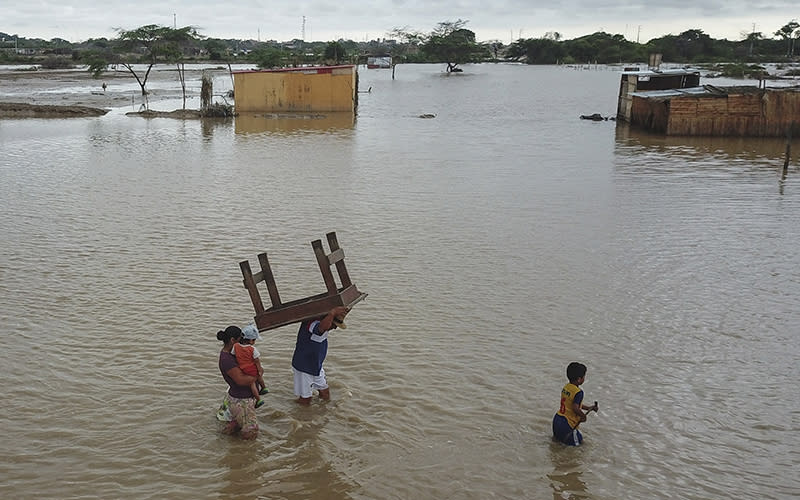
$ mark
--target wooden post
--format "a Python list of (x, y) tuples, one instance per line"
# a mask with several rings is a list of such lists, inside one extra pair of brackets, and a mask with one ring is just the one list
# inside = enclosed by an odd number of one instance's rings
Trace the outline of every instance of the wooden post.
[(319, 267), (325, 283), (328, 295), (336, 295), (339, 293), (331, 271), (330, 262), (322, 246), (321, 240), (316, 240), (312, 242), (312, 247), (315, 253)]
[(791, 145), (792, 129), (794, 128), (795, 124), (793, 121), (787, 129), (787, 139), (785, 153), (785, 160), (783, 169), (784, 171), (784, 177), (786, 174), (791, 154)]
[(259, 293), (248, 261), (240, 261), (240, 266), (243, 276), (244, 285), (248, 291), (257, 316), (265, 311), (262, 300)]
[(788, 171), (788, 167), (791, 154), (791, 144), (792, 130), (796, 124), (793, 122), (787, 127), (787, 139), (785, 153), (785, 158), (781, 178), (779, 185), (779, 191), (782, 196), (784, 193), (784, 185), (787, 177)]
[(266, 252), (265, 253), (259, 254), (258, 257), (262, 270), (264, 280), (267, 286), (270, 297), (273, 307), (277, 307), (282, 304), (268, 259)]
[(344, 252), (340, 247), (335, 232), (331, 232), (326, 235), (331, 252), (331, 264), (335, 263), (340, 279), (342, 287), (346, 288), (352, 285), (352, 283), (346, 268), (344, 260)]

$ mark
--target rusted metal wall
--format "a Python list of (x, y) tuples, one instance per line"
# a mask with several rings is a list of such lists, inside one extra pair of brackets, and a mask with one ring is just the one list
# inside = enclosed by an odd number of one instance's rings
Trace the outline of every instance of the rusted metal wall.
[(234, 94), (236, 112), (353, 112), (355, 108), (356, 90), (356, 71), (354, 66), (339, 66), (337, 67), (318, 67), (287, 70), (234, 72)]

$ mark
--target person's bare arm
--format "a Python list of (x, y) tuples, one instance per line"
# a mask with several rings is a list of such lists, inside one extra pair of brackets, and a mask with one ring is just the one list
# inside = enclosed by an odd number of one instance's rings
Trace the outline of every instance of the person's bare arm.
[[(596, 405), (584, 405), (576, 403), (573, 403), (572, 408), (575, 414), (579, 416), (581, 422), (587, 421), (587, 416), (589, 411), (597, 411)], [(583, 410), (588, 410), (585, 414)]]
[(322, 332), (326, 332), (331, 330), (333, 326), (335, 317), (342, 321), (349, 311), (348, 307), (342, 306), (338, 306), (330, 311), (327, 315), (320, 320), (319, 331)]
[(246, 375), (237, 365), (226, 372), (237, 385), (244, 386), (248, 386), (256, 380), (255, 376)]
[(575, 414), (579, 417), (580, 422), (584, 422), (587, 418), (585, 413), (583, 412), (581, 408), (581, 404), (577, 403), (573, 403), (572, 405), (572, 409)]

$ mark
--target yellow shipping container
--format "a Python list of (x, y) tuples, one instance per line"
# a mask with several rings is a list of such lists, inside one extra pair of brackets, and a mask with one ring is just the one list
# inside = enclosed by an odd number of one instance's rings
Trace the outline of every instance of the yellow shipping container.
[(237, 113), (248, 112), (341, 112), (345, 111), (354, 112), (357, 101), (357, 88), (356, 67), (352, 65), (345, 65), (278, 69), (280, 70), (246, 71), (233, 72), (235, 108)]

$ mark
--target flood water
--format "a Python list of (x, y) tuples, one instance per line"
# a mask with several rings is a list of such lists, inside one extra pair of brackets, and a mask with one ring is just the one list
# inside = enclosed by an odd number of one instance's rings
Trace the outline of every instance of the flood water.
[[(96, 119), (0, 120), (0, 304), (2, 387), (0, 490), (1, 498), (537, 499), (736, 498), (785, 499), (799, 496), (800, 412), (792, 389), (800, 375), (798, 336), (800, 329), (800, 142), (794, 141), (790, 166), (783, 177), (785, 139), (662, 138), (604, 122), (580, 121), (580, 114), (614, 115), (620, 75), (617, 71), (507, 65), (466, 66), (464, 73), (446, 76), (441, 65), (402, 66), (389, 70), (360, 70), (359, 115), (297, 120), (241, 117), (235, 121), (208, 122), (126, 117), (120, 109)], [(259, 344), (271, 393), (258, 411), (261, 434), (253, 443), (218, 434), (215, 413), (226, 389), (218, 370), (218, 329), (252, 320), (253, 310), (238, 264), (267, 250), (281, 296), (286, 301), (325, 291), (310, 242), (336, 230), (353, 283), (369, 295), (348, 316), (348, 330), (333, 332), (325, 365), (334, 400), (302, 408), (294, 404), (290, 363), (297, 325), (265, 332)], [(551, 442), (550, 429), (568, 362), (587, 364), (586, 397), (601, 407), (582, 427), (584, 446), (572, 449)]]

